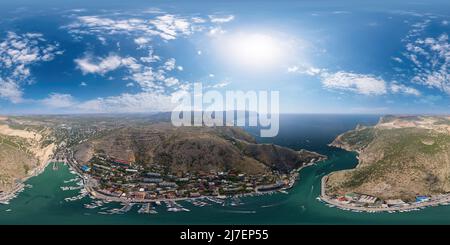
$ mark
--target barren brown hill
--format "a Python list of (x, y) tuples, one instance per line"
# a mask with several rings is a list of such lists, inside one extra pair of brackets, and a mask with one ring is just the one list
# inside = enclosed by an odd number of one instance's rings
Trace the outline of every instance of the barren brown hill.
[(205, 127), (184, 127), (176, 128), (167, 123), (161, 123), (137, 127), (126, 127), (114, 130), (101, 137), (89, 140), (77, 147), (76, 158), (83, 162), (88, 161), (95, 152), (103, 152), (114, 157), (137, 162), (141, 164), (151, 164), (158, 163), (169, 167), (171, 171), (219, 171), (234, 170), (250, 174), (268, 173), (274, 170), (282, 172), (288, 172), (309, 162), (323, 158), (320, 154), (306, 151), (295, 151), (281, 146), (256, 144), (254, 138), (240, 128), (224, 127), (211, 128)]
[(53, 152), (54, 144), (43, 144), (44, 136), (50, 132), (46, 131), (38, 132), (28, 129), (18, 129), (12, 128), (3, 122), (0, 126), (0, 192), (7, 192), (11, 190), (25, 178), (27, 178), (36, 168), (45, 166)]

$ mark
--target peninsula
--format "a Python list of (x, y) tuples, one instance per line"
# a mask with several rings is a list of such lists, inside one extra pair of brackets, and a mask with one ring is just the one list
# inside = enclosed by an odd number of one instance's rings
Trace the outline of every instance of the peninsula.
[(255, 142), (254, 138), (240, 128), (230, 127), (183, 127), (177, 128), (163, 122), (153, 124), (119, 128), (109, 131), (98, 137), (90, 139), (74, 148), (74, 154), (77, 168), (81, 170), (86, 178), (90, 192), (97, 196), (105, 199), (128, 202), (151, 202), (157, 200), (177, 200), (189, 198), (210, 197), (221, 197), (273, 191), (289, 188), (294, 184), (298, 175), (298, 169), (312, 163), (325, 159), (325, 156), (304, 150), (296, 151), (283, 147), (271, 144), (259, 144)]
[(49, 162), (65, 162), (83, 178), (86, 190), (96, 198), (122, 202), (153, 202), (159, 200), (175, 200), (205, 197), (222, 197), (281, 190), (292, 187), (298, 176), (298, 169), (326, 158), (325, 156), (305, 150), (298, 151), (272, 144), (260, 144), (249, 134), (239, 127), (174, 127), (170, 123), (166, 113), (147, 115), (67, 115), (3, 117), (0, 126), (1, 145), (0, 201), (6, 202), (13, 197), (15, 193), (23, 188), (23, 182), (28, 178), (41, 172)]
[(376, 126), (359, 126), (355, 129), (338, 136), (330, 145), (358, 153), (359, 163), (355, 169), (339, 171), (329, 174), (322, 179), (322, 193), (320, 198), (327, 203), (345, 209), (361, 211), (401, 211), (415, 209), (433, 205), (446, 204), (450, 201), (450, 117), (440, 116), (385, 116), (380, 119)]
[(11, 124), (11, 120), (5, 117), (0, 117), (0, 202), (3, 203), (14, 197), (15, 193), (23, 189), (23, 182), (29, 178), (41, 172), (46, 166), (52, 156), (56, 146), (51, 140), (51, 129), (34, 124), (25, 125), (15, 124)]

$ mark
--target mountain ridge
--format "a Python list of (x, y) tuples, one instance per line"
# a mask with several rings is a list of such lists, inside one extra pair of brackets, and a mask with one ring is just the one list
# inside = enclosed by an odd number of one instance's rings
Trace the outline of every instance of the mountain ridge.
[(375, 126), (358, 128), (339, 135), (330, 145), (350, 151), (358, 152), (359, 163), (355, 169), (339, 171), (330, 174), (326, 183), (326, 190), (328, 195), (344, 195), (352, 192), (370, 195), (384, 199), (394, 199), (398, 198), (409, 201), (413, 200), (418, 195), (433, 195), (450, 192), (450, 118), (434, 116), (390, 116), (381, 118)]

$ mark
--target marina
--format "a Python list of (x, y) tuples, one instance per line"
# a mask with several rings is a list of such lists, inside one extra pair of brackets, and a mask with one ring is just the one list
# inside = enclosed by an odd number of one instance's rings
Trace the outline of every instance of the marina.
[(146, 203), (146, 204), (141, 205), (141, 207), (138, 211), (138, 213), (143, 214), (155, 214), (159, 213), (155, 210), (155, 206), (154, 205), (150, 203)]
[[(118, 202), (97, 199), (85, 193), (81, 193), (82, 189), (64, 191), (61, 187), (77, 187), (81, 180), (68, 165), (60, 164), (55, 172), (52, 165), (48, 165), (46, 169), (40, 175), (30, 178), (24, 185), (24, 190), (6, 204), (0, 204), (0, 223), (5, 224), (179, 224), (247, 224), (251, 223), (262, 224), (436, 224), (449, 224), (450, 207), (447, 202), (434, 207), (413, 209), (412, 212), (397, 212), (371, 213), (354, 210), (346, 211), (325, 203), (320, 199), (321, 183), (321, 178), (329, 173), (337, 170), (354, 168), (357, 163), (356, 154), (337, 149), (325, 147), (320, 152), (327, 155), (330, 159), (307, 167), (300, 170), (297, 182), (285, 194), (278, 191), (240, 195), (233, 199), (225, 196), (220, 196), (174, 201), (178, 204), (191, 211), (168, 212), (168, 208), (181, 208), (172, 204), (167, 205), (166, 200), (156, 200), (151, 203), (137, 203), (133, 206), (122, 204)], [(335, 136), (331, 135), (329, 138), (325, 138), (319, 146), (323, 145)], [(349, 128), (355, 127), (352, 123)]]

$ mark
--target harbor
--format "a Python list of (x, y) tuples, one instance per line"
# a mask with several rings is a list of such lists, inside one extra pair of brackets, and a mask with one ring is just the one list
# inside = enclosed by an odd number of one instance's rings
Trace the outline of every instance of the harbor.
[(328, 177), (324, 176), (321, 180), (321, 194), (317, 200), (325, 202), (329, 207), (342, 209), (346, 211), (376, 213), (377, 212), (385, 212), (389, 213), (402, 212), (418, 211), (428, 207), (435, 207), (439, 205), (445, 206), (450, 204), (450, 194), (441, 194), (430, 197), (426, 196), (417, 196), (415, 202), (408, 203), (400, 199), (393, 199), (384, 201), (372, 196), (361, 194), (352, 193), (342, 196), (331, 197), (326, 194), (325, 186)]
[[(168, 211), (168, 208), (181, 208), (173, 203), (168, 206), (166, 200), (156, 200), (150, 203), (137, 203), (129, 204), (95, 198), (91, 195), (85, 195), (79, 198), (83, 189), (71, 189), (78, 186), (78, 182), (86, 180), (76, 175), (75, 170), (70, 170), (68, 165), (60, 164), (58, 170), (54, 172), (52, 164), (40, 175), (32, 178), (24, 184), (28, 186), (7, 204), (0, 205), (0, 223), (20, 224), (118, 224), (199, 224), (207, 222), (220, 224), (229, 223), (236, 224), (263, 223), (282, 224), (289, 223), (296, 224), (300, 223), (327, 224), (355, 224), (376, 223), (381, 224), (404, 223), (447, 223), (446, 213), (450, 214), (450, 206), (439, 206), (420, 210), (413, 213), (409, 212), (379, 212), (375, 214), (361, 211), (341, 210), (316, 199), (320, 196), (321, 179), (327, 173), (335, 170), (337, 166), (350, 168), (358, 163), (354, 154), (340, 151), (331, 154), (331, 159), (302, 169), (299, 174), (299, 181), (291, 188), (287, 190), (288, 194), (278, 191), (237, 196), (235, 200), (224, 197), (209, 197), (185, 200), (176, 200), (175, 203), (190, 211)], [(69, 187), (63, 191), (61, 187)], [(72, 201), (64, 201), (68, 197)], [(52, 198), (42, 198), (47, 196)]]
[[(0, 224), (153, 224), (157, 225), (168, 224), (319, 224), (449, 224), (450, 207), (442, 204), (432, 207), (415, 210), (411, 212), (402, 211), (370, 212), (340, 208), (336, 205), (329, 204), (320, 199), (321, 193), (322, 178), (332, 172), (344, 169), (354, 168), (359, 163), (355, 153), (333, 148), (325, 147), (327, 142), (336, 136), (332, 135), (316, 145), (326, 148), (318, 148), (321, 153), (328, 156), (327, 160), (302, 168), (299, 172), (298, 179), (291, 188), (264, 193), (255, 193), (236, 195), (239, 200), (234, 200), (234, 206), (226, 196), (207, 197), (187, 200), (173, 200), (190, 211), (169, 212), (165, 200), (156, 200), (146, 203), (135, 202), (131, 209), (125, 213), (111, 213), (110, 210), (121, 209), (125, 206), (121, 200), (117, 201), (100, 198), (96, 198), (90, 193), (80, 199), (73, 198), (80, 195), (83, 189), (77, 189), (80, 181), (85, 184), (86, 180), (82, 176), (82, 172), (63, 164), (58, 164), (58, 170), (53, 170), (52, 165), (48, 165), (46, 169), (39, 175), (31, 178), (26, 181), (22, 192), (18, 193), (17, 197), (9, 200), (9, 204), (0, 204)], [(292, 142), (297, 142), (299, 136), (292, 134)], [(292, 132), (297, 132), (297, 123)], [(65, 201), (65, 198), (72, 198), (73, 201)], [(354, 128), (354, 124), (347, 127)]]

